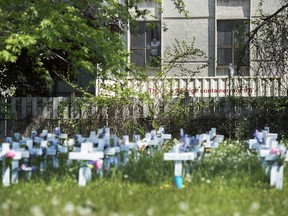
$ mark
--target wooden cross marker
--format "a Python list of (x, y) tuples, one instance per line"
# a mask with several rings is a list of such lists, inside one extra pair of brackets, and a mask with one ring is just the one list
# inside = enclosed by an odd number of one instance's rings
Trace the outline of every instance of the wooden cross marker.
[[(257, 151), (260, 159), (262, 163), (262, 166), (265, 170), (265, 172), (268, 176), (270, 181), (270, 185), (275, 187), (280, 190), (281, 190), (283, 186), (283, 182), (284, 170), (283, 165), (286, 160), (285, 157), (287, 158), (286, 149), (283, 145), (279, 145), (277, 139), (279, 134), (273, 133), (269, 133), (270, 129), (267, 127), (260, 133), (257, 129), (254, 135), (254, 139), (249, 139), (248, 142), (249, 148)], [(282, 160), (280, 157), (283, 157), (283, 164), (281, 161), (279, 164), (279, 159)], [(286, 155), (283, 156), (284, 152)]]
[[(69, 152), (68, 159), (71, 160), (90, 161), (94, 161), (105, 158), (104, 157), (104, 153), (102, 151), (98, 151), (94, 152), (93, 149), (93, 143), (89, 142), (85, 143), (81, 143), (81, 147), (80, 152)], [(87, 167), (81, 167), (79, 170), (79, 174), (78, 185), (81, 186), (85, 186), (87, 182), (91, 181), (91, 175), (92, 177), (91, 168)]]
[[(3, 143), (2, 146), (2, 150), (0, 153), (0, 159), (2, 159), (2, 182), (3, 186), (10, 186), (11, 182), (13, 183), (17, 183), (18, 181), (18, 168), (19, 161), (21, 158), (21, 154), (22, 153), (11, 150), (10, 149), (10, 143)], [(12, 178), (11, 175), (11, 165), (12, 167)], [(13, 161), (17, 161), (18, 163), (13, 163)]]
[(196, 153), (194, 152), (180, 152), (179, 149), (182, 144), (176, 144), (174, 148), (174, 152), (172, 152), (164, 153), (164, 160), (170, 161), (174, 161), (175, 162), (174, 169), (174, 180), (177, 188), (182, 189), (183, 185), (182, 176), (182, 162), (188, 160), (193, 162), (196, 157)]

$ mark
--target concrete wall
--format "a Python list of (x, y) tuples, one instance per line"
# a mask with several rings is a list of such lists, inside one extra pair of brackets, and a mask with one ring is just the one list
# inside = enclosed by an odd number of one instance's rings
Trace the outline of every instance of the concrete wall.
[[(195, 48), (201, 49), (209, 57), (207, 58), (187, 59), (186, 63), (179, 62), (189, 69), (194, 70), (199, 66), (207, 65), (206, 69), (202, 69), (200, 73), (195, 76), (200, 77), (216, 76), (217, 63), (217, 20), (253, 19), (260, 16), (259, 9), (259, 4), (261, 0), (184, 0), (190, 17), (187, 18), (176, 9), (172, 0), (163, 0), (162, 3), (163, 12), (158, 15), (157, 5), (151, 1), (144, 1), (138, 6), (141, 8), (146, 9), (148, 8), (158, 20), (161, 20), (162, 24), (168, 31), (162, 31), (161, 43), (162, 55), (166, 47), (175, 44), (175, 40), (191, 43), (194, 37), (195, 39)], [(282, 0), (263, 0), (262, 10), (267, 14), (273, 14), (279, 7), (279, 2)], [(186, 76), (178, 68), (174, 68), (168, 72), (168, 76)], [(156, 19), (147, 17), (148, 20), (154, 20)], [(249, 30), (253, 29), (252, 25)], [(190, 74), (186, 74), (188, 77)]]
[[(193, 18), (202, 17), (206, 17), (211, 16), (211, 12), (215, 11), (215, 0), (184, 0), (185, 4), (186, 4), (186, 8), (189, 12), (189, 15)], [(163, 18), (180, 18), (180, 17), (184, 18), (183, 14), (181, 15), (175, 7), (172, 1), (170, 0), (163, 0), (162, 7), (163, 5)]]
[[(208, 65), (208, 67), (200, 71), (202, 72), (196, 75), (199, 76), (214, 76), (215, 71), (214, 68), (214, 61), (208, 59), (213, 59), (215, 54), (215, 0), (190, 0), (189, 2), (185, 2), (187, 6), (186, 8), (189, 12), (189, 18), (185, 18), (184, 15), (179, 13), (171, 0), (163, 0), (163, 10), (162, 21), (166, 26), (168, 30), (163, 33), (163, 40), (162, 42), (164, 49), (166, 44), (172, 45), (176, 39), (181, 42), (182, 41), (189, 43), (193, 42), (193, 38), (195, 38), (195, 48), (201, 49), (208, 57), (207, 59), (203, 58), (191, 59), (187, 59), (185, 66), (192, 70), (196, 70), (197, 66), (202, 65)], [(170, 76), (181, 76), (185, 75), (178, 69), (174, 68), (167, 74)]]
[(217, 19), (237, 19), (250, 18), (250, 0), (218, 0), (217, 3)]
[[(262, 10), (267, 14), (272, 14), (280, 8), (280, 1), (282, 0), (263, 0)], [(259, 4), (260, 0), (251, 0), (251, 16), (254, 17), (260, 16), (259, 9)]]

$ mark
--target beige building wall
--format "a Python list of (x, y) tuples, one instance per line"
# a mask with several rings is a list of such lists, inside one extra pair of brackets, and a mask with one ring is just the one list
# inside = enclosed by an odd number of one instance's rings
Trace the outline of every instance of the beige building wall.
[[(144, 2), (140, 6), (143, 8), (147, 8), (154, 13), (157, 18), (168, 31), (162, 31), (161, 43), (162, 55), (166, 47), (174, 44), (176, 39), (179, 41), (184, 41), (191, 43), (195, 37), (195, 47), (200, 49), (207, 54), (208, 58), (187, 59), (187, 62), (179, 62), (189, 69), (196, 70), (198, 66), (208, 65), (207, 67), (201, 70), (196, 76), (201, 77), (212, 77), (217, 76), (217, 57), (217, 20), (224, 20), (253, 19), (260, 16), (259, 9), (259, 4), (260, 0), (184, 0), (186, 8), (189, 12), (190, 17), (188, 19), (178, 12), (171, 0), (163, 0), (162, 4), (163, 14), (157, 15), (158, 11), (156, 9), (157, 5), (150, 1)], [(279, 7), (279, 0), (264, 0), (263, 2), (262, 9), (265, 13), (270, 14), (274, 13)], [(192, 76), (189, 74), (184, 74), (176, 68), (174, 68), (168, 72), (168, 76)], [(222, 72), (223, 76), (227, 76), (225, 73), (226, 68), (224, 68)], [(253, 29), (252, 25), (249, 30)], [(227, 75), (228, 73), (228, 66), (227, 68)]]
[[(189, 12), (189, 18), (185, 18), (183, 14), (179, 14), (171, 0), (163, 0), (163, 8), (162, 21), (166, 26), (168, 30), (163, 33), (163, 47), (165, 48), (165, 44), (174, 45), (176, 38), (179, 42), (184, 41), (191, 44), (195, 37), (195, 47), (201, 50), (207, 54), (207, 58), (188, 59), (185, 63), (181, 62), (178, 63), (185, 64), (185, 68), (188, 68), (194, 71), (197, 71), (197, 67), (201, 66), (205, 66), (205, 68), (200, 70), (197, 76), (214, 76), (215, 72), (214, 68), (215, 68), (213, 59), (215, 54), (215, 0), (192, 0), (188, 3), (186, 0), (187, 9)], [(178, 69), (175, 68), (168, 72), (168, 76), (191, 76), (191, 74), (186, 74), (182, 72)]]

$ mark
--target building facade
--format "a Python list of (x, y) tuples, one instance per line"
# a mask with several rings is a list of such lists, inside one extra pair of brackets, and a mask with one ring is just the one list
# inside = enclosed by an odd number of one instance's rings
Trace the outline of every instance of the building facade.
[[(184, 91), (188, 92), (190, 96), (201, 97), (224, 97), (229, 95), (242, 96), (280, 96), (287, 95), (286, 88), (283, 88), (283, 83), (287, 83), (285, 78), (279, 78), (275, 79), (254, 77), (253, 71), (248, 66), (254, 63), (250, 53), (246, 52), (242, 61), (242, 67), (239, 71), (237, 67), (243, 46), (247, 39), (246, 33), (255, 28), (251, 21), (261, 16), (260, 9), (266, 14), (273, 14), (279, 7), (281, 0), (184, 0), (189, 17), (184, 16), (175, 7), (172, 0), (162, 0), (160, 7), (156, 4), (154, 0), (142, 0), (139, 4), (139, 9), (147, 9), (150, 13), (146, 18), (137, 20), (137, 30), (132, 30), (128, 27), (127, 32), (124, 37), (127, 47), (127, 51), (130, 52), (130, 61), (138, 65), (147, 67), (152, 78), (156, 70), (159, 70), (159, 61), (165, 64), (165, 51), (168, 46), (172, 47), (176, 41), (190, 43), (194, 42), (194, 47), (204, 52), (205, 56), (188, 59), (177, 63), (182, 65), (185, 69), (198, 72), (194, 74), (186, 73), (179, 69), (179, 67), (174, 67), (167, 71), (166, 78), (171, 83), (167, 86), (163, 80), (155, 80), (145, 83), (134, 83), (132, 79), (129, 87), (133, 87), (135, 91), (147, 92), (156, 97), (161, 95), (164, 91), (172, 91), (175, 96)], [(54, 88), (55, 96), (70, 96), (73, 89), (62, 82), (57, 82)], [(82, 87), (86, 87), (91, 80), (96, 79), (87, 74), (84, 74), (75, 79), (75, 83)], [(90, 87), (88, 92), (101, 94), (101, 88), (96, 83), (96, 88)], [(232, 71), (238, 77), (231, 78)]]
[[(262, 2), (261, 10), (268, 14), (274, 13), (279, 7), (279, 0), (263, 0), (225, 0), (184, 0), (187, 9), (189, 13), (189, 19), (178, 12), (171, 0), (163, 0), (161, 6), (163, 11), (159, 14), (158, 5), (152, 0), (143, 0), (138, 7), (150, 10), (150, 15), (145, 20), (139, 20), (138, 26), (139, 28), (137, 34), (134, 32), (128, 32), (127, 39), (127, 49), (131, 51), (130, 61), (139, 65), (151, 67), (151, 71), (157, 64), (154, 57), (155, 53), (152, 44), (153, 38), (160, 41), (159, 52), (156, 54), (163, 59), (165, 48), (169, 45), (175, 44), (175, 40), (182, 41), (189, 43), (195, 39), (195, 47), (203, 51), (208, 56), (190, 59), (178, 63), (191, 70), (196, 71), (199, 65), (202, 69), (194, 76), (199, 77), (212, 77), (227, 76), (229, 71), (229, 65), (235, 69), (242, 76), (250, 76), (254, 74), (248, 67), (253, 61), (250, 57), (248, 52), (245, 53), (242, 62), (242, 66), (248, 66), (237, 70), (237, 62), (240, 58), (241, 52), (247, 38), (246, 33), (253, 29), (252, 20), (259, 17), (260, 2)], [(189, 74), (184, 74), (175, 67), (168, 72), (168, 77), (189, 76)]]

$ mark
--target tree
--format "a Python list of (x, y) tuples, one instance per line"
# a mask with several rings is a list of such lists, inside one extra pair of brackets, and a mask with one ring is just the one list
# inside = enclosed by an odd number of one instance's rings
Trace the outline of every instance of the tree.
[[(121, 5), (118, 0), (44, 0), (40, 1), (30, 0), (2, 0), (0, 12), (0, 87), (4, 91), (14, 90), (14, 96), (21, 96), (31, 95), (36, 96), (48, 96), (54, 79), (58, 79), (63, 80), (73, 85), (73, 80), (76, 74), (80, 71), (84, 71), (90, 73), (93, 77), (97, 77), (104, 80), (112, 76), (117, 79), (125, 76), (129, 70), (129, 65), (127, 61), (128, 52), (125, 49), (124, 42), (122, 35), (128, 22), (132, 23), (137, 17), (144, 16), (149, 12), (146, 10), (139, 10), (137, 3), (142, 0), (126, 0)], [(180, 12), (187, 14), (182, 0), (172, 0)], [(131, 9), (137, 13), (130, 14)]]
[[(128, 20), (132, 18), (128, 12), (128, 7), (133, 7), (133, 5), (122, 5), (114, 0), (86, 0), (82, 1), (74, 0), (65, 1), (57, 0), (52, 1), (46, 0), (41, 1), (27, 0), (1, 0), (0, 19), (1, 19), (0, 28), (0, 80), (1, 88), (5, 90), (11, 86), (16, 88), (15, 96), (36, 95), (47, 95), (53, 79), (64, 79), (70, 83), (81, 68), (94, 76), (104, 78), (112, 74), (116, 76), (124, 76), (127, 64), (127, 54), (124, 48), (123, 40), (120, 34)], [(101, 68), (101, 70), (96, 70), (96, 68)]]
[[(250, 52), (251, 68), (255, 75), (269, 77), (279, 77), (287, 75), (288, 69), (288, 4), (287, 0), (282, 0), (278, 10), (271, 14), (266, 14), (261, 10), (262, 2), (261, 0), (260, 5), (260, 10), (261, 17), (252, 21), (253, 26), (255, 26), (249, 34), (246, 47), (245, 46), (244, 52)], [(240, 66), (243, 61), (239, 61)]]

